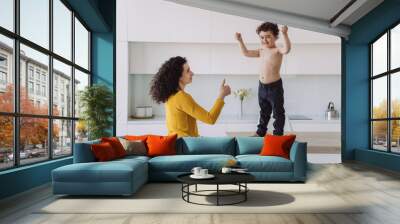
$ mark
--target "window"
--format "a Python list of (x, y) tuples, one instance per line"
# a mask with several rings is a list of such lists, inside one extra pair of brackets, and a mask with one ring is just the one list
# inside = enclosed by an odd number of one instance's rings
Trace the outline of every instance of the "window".
[(89, 69), (89, 33), (87, 30), (77, 18), (75, 18), (75, 60), (76, 64), (77, 64), (86, 69)]
[(59, 157), (67, 155), (70, 155), (72, 152), (72, 121), (70, 120), (62, 120), (58, 119), (53, 121), (53, 142), (54, 148), (53, 153), (53, 157)]
[(0, 84), (5, 85), (7, 84), (7, 74), (5, 72), (1, 71), (0, 72)]
[(1, 0), (0, 3), (0, 10), (1, 8), (0, 15), (0, 26), (11, 31), (15, 30), (14, 29), (13, 19), (14, 17), (14, 0)]
[(399, 90), (400, 82), (400, 25), (398, 25), (393, 28), (388, 30), (370, 45), (371, 59), (371, 79), (370, 77), (371, 86), (371, 149), (395, 153), (400, 153), (400, 88)]
[[(80, 97), (75, 95), (85, 86), (89, 85), (90, 72), (90, 32), (82, 21), (76, 16), (67, 1), (57, 0), (0, 0), (0, 63), (0, 83), (6, 83), (7, 87), (0, 87), (0, 170), (8, 169), (70, 155), (73, 151), (73, 145), (78, 135), (80, 139), (86, 139), (86, 125), (78, 123), (80, 113), (74, 113), (76, 102)], [(14, 76), (19, 79), (19, 87), (15, 88)], [(18, 63), (17, 74), (14, 69)], [(14, 107), (19, 108), (18, 112), (14, 111)], [(52, 79), (54, 85), (49, 85)], [(17, 62), (13, 58), (20, 58)], [(14, 32), (19, 29), (19, 34)], [(19, 131), (14, 133), (14, 128)], [(20, 22), (14, 24), (14, 20)], [(16, 95), (15, 90), (20, 91)], [(15, 42), (19, 46), (14, 46)], [(75, 90), (76, 86), (80, 90)], [(53, 105), (49, 104), (53, 101)]]
[(74, 92), (75, 100), (75, 117), (79, 117), (81, 113), (81, 109), (79, 105), (80, 101), (80, 92), (84, 90), (86, 86), (89, 86), (89, 75), (78, 70), (76, 70), (75, 73), (75, 94)]
[(46, 86), (43, 86), (42, 84), (42, 96), (46, 97)]
[(32, 66), (29, 66), (29, 72), (28, 70), (29, 78), (29, 79), (33, 80), (34, 78), (34, 71)]
[(72, 35), (72, 25), (71, 21), (72, 17), (72, 12), (59, 0), (53, 0), (53, 19), (54, 27), (53, 32), (54, 40), (53, 38), (54, 44), (54, 52), (71, 61), (71, 55), (72, 41), (71, 43)]
[[(20, 117), (20, 125), (19, 127), (20, 133), (19, 139), (20, 141), (19, 154), (21, 166), (22, 165), (40, 161), (46, 160), (49, 158), (48, 141), (48, 137), (47, 133), (48, 129), (48, 119), (40, 118), (25, 117)], [(40, 105), (40, 101), (37, 101), (36, 104)], [(35, 133), (34, 138), (32, 137), (32, 133)]]
[(34, 83), (30, 81), (28, 83), (28, 87), (29, 91), (28, 89), (29, 94), (33, 94), (34, 92)]
[(36, 80), (39, 81), (40, 81), (40, 70), (37, 69), (36, 72)]
[[(14, 110), (14, 81), (13, 83), (14, 77), (13, 66), (7, 64), (13, 60), (7, 60), (13, 58), (14, 45), (13, 40), (5, 36), (0, 33), (0, 112), (5, 112), (12, 113)], [(3, 3), (1, 0), (0, 7), (1, 7)], [(0, 12), (0, 21), (3, 15), (2, 16)], [(11, 133), (8, 134), (11, 135)], [(0, 137), (1, 140), (1, 134)], [(0, 148), (1, 151), (1, 145)], [(0, 162), (1, 165), (1, 159)]]
[(31, 0), (20, 0), (20, 32), (22, 36), (39, 45), (47, 49), (49, 48), (49, 0), (37, 0), (33, 1)]
[(0, 54), (0, 67), (6, 68), (7, 66), (7, 56), (2, 54)]
[(0, 131), (0, 136), (3, 136), (2, 137), (0, 141), (0, 170), (10, 168), (14, 166), (14, 143), (13, 138), (14, 140), (14, 126), (13, 117), (11, 116), (6, 116), (0, 115), (0, 122), (1, 126)]
[(36, 95), (40, 95), (40, 84), (36, 84)]
[[(67, 95), (71, 95), (72, 93), (70, 89), (65, 89), (66, 82), (72, 84), (72, 70), (71, 66), (69, 66), (55, 59), (53, 61), (54, 70), (53, 68), (53, 73), (54, 81), (53, 88), (55, 93), (53, 96), (53, 103), (59, 104), (58, 103), (58, 93), (59, 89), (61, 94), (60, 99), (63, 104), (64, 102), (64, 96)], [(72, 107), (71, 109), (70, 107), (65, 110), (66, 114), (62, 114), (64, 116), (72, 117)], [(59, 111), (53, 110), (53, 114), (58, 114), (61, 112)], [(72, 98), (70, 99), (66, 99), (72, 101)], [(67, 103), (72, 104), (72, 102)], [(58, 87), (60, 84), (60, 88)]]

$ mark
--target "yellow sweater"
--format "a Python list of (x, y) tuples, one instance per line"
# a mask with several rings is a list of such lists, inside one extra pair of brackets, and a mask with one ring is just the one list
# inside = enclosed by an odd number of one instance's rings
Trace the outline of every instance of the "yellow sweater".
[(179, 91), (174, 95), (170, 96), (165, 104), (166, 114), (166, 121), (168, 130), (168, 134), (176, 134), (180, 137), (187, 136), (192, 136), (194, 137), (199, 136), (198, 131), (196, 120), (199, 120), (205, 123), (210, 124), (214, 124), (216, 121), (224, 105), (224, 101), (220, 98), (216, 100), (210, 112), (207, 111), (197, 104), (191, 96), (191, 95), (183, 91)]

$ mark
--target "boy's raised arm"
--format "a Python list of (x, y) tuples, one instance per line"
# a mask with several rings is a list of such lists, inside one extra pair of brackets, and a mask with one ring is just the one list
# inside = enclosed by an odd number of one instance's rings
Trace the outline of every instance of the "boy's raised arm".
[(245, 45), (242, 38), (241, 33), (236, 33), (235, 36), (239, 43), (240, 48), (243, 55), (247, 57), (259, 57), (259, 50), (248, 50)]
[(287, 54), (289, 53), (291, 48), (291, 44), (290, 40), (288, 36), (288, 28), (286, 25), (282, 27), (281, 30), (283, 38), (283, 47), (279, 48), (278, 48), (280, 53), (283, 54)]

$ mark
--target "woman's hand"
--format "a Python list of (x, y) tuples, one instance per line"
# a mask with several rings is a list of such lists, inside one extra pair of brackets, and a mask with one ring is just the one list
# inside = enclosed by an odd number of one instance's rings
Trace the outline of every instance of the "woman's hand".
[(227, 96), (231, 94), (231, 90), (229, 85), (225, 85), (225, 78), (222, 82), (221, 86), (220, 87), (220, 91), (219, 98), (223, 99)]

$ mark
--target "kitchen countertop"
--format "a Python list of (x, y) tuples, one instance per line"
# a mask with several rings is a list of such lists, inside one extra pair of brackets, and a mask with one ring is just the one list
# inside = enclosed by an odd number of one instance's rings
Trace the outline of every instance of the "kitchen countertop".
[[(234, 123), (239, 124), (254, 123), (258, 123), (259, 116), (257, 115), (245, 115), (241, 118), (237, 115), (221, 115), (217, 121), (217, 124), (229, 124)], [(312, 119), (290, 119), (288, 120), (292, 123), (306, 124), (329, 123), (329, 124), (336, 123), (340, 123), (340, 119), (329, 120), (325, 119), (322, 117), (309, 117)], [(130, 124), (165, 124), (165, 116), (161, 115), (163, 116), (154, 116), (154, 118), (148, 119), (129, 119), (128, 122)]]

